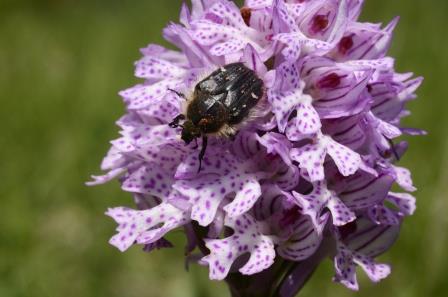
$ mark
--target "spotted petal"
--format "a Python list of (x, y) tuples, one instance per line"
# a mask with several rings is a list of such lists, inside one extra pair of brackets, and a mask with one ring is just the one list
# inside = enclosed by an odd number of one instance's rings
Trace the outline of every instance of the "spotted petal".
[[(257, 52), (261, 52), (264, 50), (258, 42), (259, 34), (251, 28), (247, 27), (242, 28), (241, 26), (236, 27), (231, 24), (221, 24), (205, 19), (196, 21), (192, 22), (192, 28), (190, 31), (191, 36), (195, 41), (204, 46), (216, 46), (213, 51), (216, 54), (228, 54), (238, 52), (248, 44), (252, 45)], [(221, 46), (216, 44), (221, 43)]]
[(331, 156), (340, 172), (344, 176), (348, 176), (354, 174), (361, 165), (361, 159), (360, 155), (345, 146), (342, 145), (328, 137), (327, 153)]
[(309, 195), (305, 195), (295, 192), (293, 194), (295, 201), (302, 209), (302, 213), (308, 215), (311, 219), (316, 230), (319, 234), (322, 232), (324, 225), (322, 218), (324, 214), (324, 208), (329, 208), (333, 220), (333, 224), (337, 226), (342, 226), (356, 219), (355, 214), (347, 208), (343, 202), (337, 197), (335, 193), (329, 190), (324, 182), (319, 182), (312, 185), (314, 186), (313, 190)]
[(258, 9), (267, 7), (272, 5), (273, 1), (274, 0), (246, 0), (245, 2), (245, 6), (254, 9)]
[(116, 230), (120, 232), (111, 238), (110, 243), (115, 246), (121, 251), (125, 251), (127, 249), (135, 242), (139, 244), (151, 244), (162, 238), (165, 234), (175, 228), (187, 223), (189, 219), (188, 213), (182, 211), (167, 203), (162, 203), (162, 204), (147, 210), (138, 211), (123, 207), (113, 208), (109, 209), (106, 214), (114, 219), (119, 225)]
[(319, 116), (317, 112), (312, 105), (312, 98), (306, 95), (302, 97), (301, 102), (297, 104), (296, 111), (297, 115), (293, 119), (288, 122), (286, 129), (286, 134), (289, 140), (293, 141), (297, 141), (301, 139), (305, 135), (316, 133), (319, 131), (322, 125)]
[(401, 193), (389, 192), (387, 199), (387, 200), (395, 205), (398, 209), (398, 214), (402, 216), (406, 216), (411, 215), (413, 214), (416, 208), (416, 198), (411, 195), (407, 193)]
[(224, 42), (218, 43), (217, 43), (210, 49), (210, 53), (213, 55), (218, 56), (222, 56), (230, 54), (237, 52), (241, 50), (245, 47), (247, 43), (240, 39), (232, 39)]
[(279, 92), (272, 90), (268, 90), (268, 98), (272, 106), (273, 111), (275, 115), (280, 132), (284, 132), (289, 118), (294, 109), (301, 101), (302, 91), (297, 89), (297, 90), (286, 92)]
[(168, 78), (172, 79), (181, 78), (186, 74), (186, 70), (168, 61), (158, 58), (151, 56), (146, 56), (136, 62), (135, 76), (137, 77), (155, 80), (168, 79)]
[(305, 53), (322, 54), (330, 50), (333, 47), (330, 43), (316, 39), (309, 38), (300, 32), (293, 32), (291, 33), (285, 33), (277, 34), (273, 39), (278, 41), (285, 45), (285, 47), (282, 51), (283, 56), (289, 61), (296, 62), (299, 58), (301, 53)]
[(122, 184), (122, 189), (129, 192), (154, 195), (163, 199), (169, 196), (172, 191), (170, 186), (174, 180), (171, 172), (162, 169), (155, 163), (151, 164), (146, 164), (140, 167), (134, 172), (125, 178)]
[(262, 234), (260, 223), (256, 222), (250, 215), (246, 214), (235, 218), (226, 217), (225, 225), (234, 230), (234, 235), (223, 239), (205, 240), (207, 248), (210, 250), (210, 254), (201, 259), (209, 265), (209, 275), (210, 279), (222, 280), (226, 277), (234, 261), (243, 254), (250, 253), (250, 257), (247, 263), (238, 270), (243, 274), (250, 275), (263, 271), (273, 264), (275, 255), (274, 243), (271, 237)]
[(166, 80), (168, 79), (151, 84), (140, 84), (133, 87), (120, 92), (120, 94), (123, 98), (127, 104), (129, 109), (138, 109), (148, 107), (152, 102), (156, 102), (158, 100), (162, 100), (167, 93), (169, 89), (176, 89), (177, 87), (182, 81), (178, 79), (174, 79)]
[(338, 253), (334, 260), (335, 264), (336, 274), (333, 280), (341, 283), (351, 290), (358, 290), (359, 288), (356, 275), (356, 265), (359, 265), (373, 282), (377, 282), (387, 277), (390, 273), (390, 267), (385, 264), (378, 264), (373, 261), (374, 260), (360, 253), (354, 252), (341, 244), (338, 247)]
[(396, 177), (396, 181), (404, 190), (412, 192), (416, 190), (416, 189), (413, 185), (411, 174), (409, 170), (403, 167), (396, 166), (392, 166), (393, 171), (394, 170)]
[(291, 149), (291, 159), (299, 163), (299, 168), (306, 170), (311, 181), (320, 181), (325, 178), (323, 165), (325, 160), (326, 152), (326, 148), (319, 143), (315, 144), (310, 144), (300, 148)]
[(275, 114), (280, 132), (285, 130), (289, 117), (294, 110), (296, 106), (304, 100), (303, 87), (299, 82), (298, 78), (298, 70), (296, 65), (285, 62), (279, 68), (276, 72), (274, 87), (268, 90), (268, 100), (272, 107), (274, 114)]
[(316, 143), (309, 144), (299, 148), (291, 149), (290, 155), (292, 160), (299, 162), (299, 167), (305, 170), (308, 174), (311, 181), (319, 181), (324, 179), (324, 169), (323, 165), (327, 154), (331, 156), (335, 163), (339, 171), (342, 175), (347, 176), (354, 174), (358, 170), (361, 165), (362, 161), (359, 154), (336, 142), (328, 136), (322, 135), (318, 135)]
[(382, 225), (396, 225), (400, 224), (403, 217), (405, 216), (412, 215), (416, 207), (415, 202), (415, 198), (411, 195), (407, 193), (396, 193), (390, 192), (385, 200), (395, 207), (390, 209), (389, 205), (381, 203), (374, 206), (368, 209), (368, 215), (371, 220), (377, 224)]
[(203, 160), (203, 173), (194, 177), (191, 173), (197, 171), (197, 157), (191, 156), (184, 161), (179, 168), (176, 177), (179, 178), (183, 176), (192, 179), (176, 181), (173, 187), (187, 197), (192, 205), (192, 219), (198, 221), (200, 225), (205, 226), (209, 225), (214, 219), (217, 209), (221, 202), (230, 194), (235, 193), (233, 201), (224, 207), (228, 216), (235, 217), (247, 212), (254, 205), (261, 193), (258, 174), (250, 173), (245, 169), (245, 164), (241, 164), (235, 157), (228, 153), (219, 153), (215, 152), (215, 155), (210, 154)]

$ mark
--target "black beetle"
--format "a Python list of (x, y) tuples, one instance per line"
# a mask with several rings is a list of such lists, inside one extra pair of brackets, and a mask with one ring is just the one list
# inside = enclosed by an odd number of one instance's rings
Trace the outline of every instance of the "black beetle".
[[(171, 128), (182, 127), (181, 139), (187, 144), (196, 139), (202, 137), (202, 146), (199, 156), (199, 164), (198, 173), (201, 168), (201, 163), (204, 156), (207, 145), (207, 135), (227, 136), (231, 136), (235, 134), (239, 125), (248, 118), (252, 108), (262, 99), (264, 92), (264, 85), (262, 80), (258, 78), (255, 72), (247, 67), (242, 63), (233, 63), (221, 67), (202, 80), (197, 83), (190, 98), (186, 98), (184, 94), (171, 90), (187, 100), (186, 112), (175, 117), (169, 125)], [(183, 124), (179, 123), (184, 120)]]

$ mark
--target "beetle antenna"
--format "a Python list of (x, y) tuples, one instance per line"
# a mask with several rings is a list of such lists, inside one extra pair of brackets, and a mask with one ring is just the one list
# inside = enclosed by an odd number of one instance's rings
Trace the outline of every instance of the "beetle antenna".
[(203, 135), (202, 140), (202, 144), (201, 151), (200, 151), (198, 159), (199, 159), (199, 165), (197, 173), (199, 173), (201, 169), (202, 165), (202, 161), (204, 157), (207, 146), (208, 140), (207, 136)]
[(186, 98), (185, 94), (182, 93), (177, 91), (170, 88), (166, 89), (174, 93), (178, 96), (186, 100)]

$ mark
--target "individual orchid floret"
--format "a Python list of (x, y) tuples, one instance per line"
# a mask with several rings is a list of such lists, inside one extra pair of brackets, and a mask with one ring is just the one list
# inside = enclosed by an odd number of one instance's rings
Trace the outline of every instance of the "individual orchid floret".
[(415, 98), (415, 90), (419, 87), (423, 80), (421, 77), (413, 79), (409, 79), (412, 77), (412, 73), (404, 74), (399, 74), (392, 72), (381, 74), (376, 81), (369, 82), (368, 89), (373, 101), (372, 110), (374, 115), (383, 120), (398, 125), (400, 120), (403, 116), (403, 109), (406, 102)]
[(319, 0), (317, 1), (309, 1), (303, 4), (303, 6), (300, 10), (300, 13), (295, 15), (296, 21), (301, 31), (311, 38), (323, 40), (331, 44), (340, 39), (342, 36), (347, 24), (348, 18), (347, 0)]
[(336, 274), (333, 281), (339, 282), (353, 290), (359, 290), (356, 274), (356, 265), (360, 266), (367, 275), (373, 282), (377, 282), (390, 275), (391, 269), (389, 265), (376, 263), (374, 260), (375, 257), (385, 252), (396, 240), (400, 227), (399, 225), (391, 226), (376, 225), (364, 217), (360, 217), (355, 224), (355, 232), (347, 232), (344, 230), (335, 231), (336, 235), (339, 239), (337, 245), (337, 254), (334, 259)]
[(366, 93), (366, 87), (373, 73), (373, 69), (367, 66), (335, 63), (331, 59), (315, 56), (309, 56), (304, 58), (300, 70), (301, 76), (305, 83), (305, 92), (311, 95), (314, 100), (313, 105), (318, 112), (321, 118), (336, 118), (353, 115), (359, 113), (367, 106), (369, 98)]
[(295, 61), (299, 58), (301, 54), (323, 54), (329, 51), (341, 38), (348, 21), (347, 16), (348, 11), (346, 1), (332, 1), (322, 0), (320, 1), (313, 1), (297, 4), (288, 4), (278, 0), (274, 6), (274, 22), (278, 23), (278, 33), (272, 38), (285, 46), (282, 52), (283, 56), (288, 60)]
[(396, 209), (391, 208), (386, 206), (386, 204), (379, 204), (372, 207), (368, 210), (368, 215), (370, 219), (374, 222), (379, 225), (396, 225), (400, 224), (401, 220), (406, 216), (412, 215), (414, 213), (416, 206), (415, 197), (407, 193), (399, 193), (389, 192), (388, 196), (384, 201), (395, 207)]
[(354, 174), (359, 168), (362, 162), (360, 155), (348, 148), (338, 143), (328, 136), (322, 134), (318, 134), (315, 140), (311, 143), (299, 148), (294, 148), (290, 150), (290, 158), (299, 163), (300, 168), (306, 171), (311, 182), (320, 181), (325, 179), (324, 168), (324, 164), (327, 154), (332, 158), (341, 174), (347, 176)]
[[(321, 127), (321, 123), (318, 114), (312, 105), (313, 99), (308, 95), (303, 93), (304, 83), (300, 83), (297, 79), (298, 73), (297, 65), (285, 62), (277, 70), (274, 87), (268, 91), (268, 99), (273, 109), (277, 122), (279, 130), (283, 133), (287, 128), (287, 135), (292, 140), (297, 140), (300, 136), (298, 135), (316, 133)], [(295, 110), (297, 116), (288, 123), (289, 118)]]
[(295, 192), (293, 192), (296, 202), (302, 209), (302, 213), (309, 216), (318, 234), (321, 234), (327, 222), (328, 217), (328, 213), (324, 213), (324, 209), (328, 209), (331, 215), (333, 224), (336, 226), (342, 226), (356, 219), (356, 215), (348, 208), (334, 192), (329, 190), (324, 182), (318, 182), (313, 185), (313, 190), (309, 195), (305, 195)]
[(391, 270), (389, 266), (385, 264), (379, 264), (375, 263), (372, 259), (360, 253), (355, 252), (351, 251), (341, 244), (338, 247), (338, 253), (334, 260), (335, 264), (336, 274), (333, 281), (339, 282), (349, 288), (353, 290), (358, 290), (358, 284), (356, 274), (356, 265), (359, 265), (373, 282), (377, 282), (385, 278), (390, 274)]
[(378, 169), (393, 176), (395, 180), (395, 181), (400, 187), (406, 191), (411, 192), (413, 192), (417, 190), (414, 186), (412, 181), (411, 172), (406, 168), (389, 164), (381, 161), (378, 161)]
[(376, 59), (384, 57), (384, 56), (389, 48), (392, 38), (393, 31), (398, 22), (399, 18), (396, 18), (391, 22), (382, 30), (379, 25), (373, 24), (368, 24), (353, 22), (350, 23), (347, 28), (344, 35), (336, 46), (329, 55), (338, 61), (342, 61), (368, 59)]
[(191, 34), (193, 39), (201, 45), (208, 47), (211, 55), (218, 56), (222, 56), (236, 53), (242, 50), (249, 44), (255, 48), (261, 54), (264, 50), (264, 46), (267, 42), (263, 33), (259, 32), (252, 28), (247, 26), (242, 17), (239, 10), (236, 5), (229, 1), (219, 0), (207, 10), (203, 18), (192, 22)]
[(377, 148), (385, 147), (389, 147), (388, 141), (396, 138), (402, 135), (402, 133), (400, 129), (393, 125), (374, 116), (373, 113), (370, 112), (365, 115), (366, 126), (370, 128), (372, 134), (372, 138), (376, 144)]
[(120, 232), (111, 238), (110, 243), (122, 251), (126, 251), (135, 241), (139, 244), (148, 244), (156, 242), (158, 240), (168, 232), (187, 223), (189, 219), (188, 213), (185, 212), (176, 208), (170, 204), (163, 203), (151, 209), (138, 211), (121, 207), (109, 209), (106, 214), (114, 219), (119, 225), (117, 229)]
[(209, 265), (210, 275), (210, 279), (216, 279), (221, 280), (226, 277), (234, 261), (240, 256), (245, 253), (250, 253), (250, 257), (246, 264), (238, 270), (243, 274), (250, 275), (265, 270), (273, 264), (275, 256), (274, 243), (272, 238), (263, 234), (261, 225), (257, 222), (248, 214), (241, 215), (243, 216), (233, 218), (227, 217), (225, 225), (233, 229), (235, 233), (231, 236), (223, 239), (205, 239), (206, 246), (212, 252), (201, 260)]

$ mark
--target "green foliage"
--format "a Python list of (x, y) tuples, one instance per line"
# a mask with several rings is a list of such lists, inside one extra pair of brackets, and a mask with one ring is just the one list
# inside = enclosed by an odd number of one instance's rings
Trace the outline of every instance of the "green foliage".
[[(167, 44), (160, 37), (163, 26), (176, 18), (181, 2), (173, 0), (138, 0), (133, 1), (109, 0), (82, 1), (68, 0), (2, 0), (0, 4), (0, 111), (1, 201), (0, 236), (0, 296), (11, 297), (82, 296), (139, 297), (178, 296), (187, 297), (228, 296), (224, 284), (208, 282), (205, 268), (192, 267), (189, 273), (184, 271), (182, 246), (185, 240), (180, 232), (171, 236), (179, 245), (174, 249), (145, 254), (135, 247), (123, 255), (106, 243), (116, 225), (102, 213), (110, 206), (132, 205), (131, 197), (119, 189), (117, 183), (89, 189), (83, 185), (91, 173), (99, 172), (99, 164), (108, 147), (108, 141), (118, 135), (113, 123), (122, 114), (123, 106), (116, 92), (133, 84), (133, 62), (139, 58), (138, 49), (150, 42)], [(393, 264), (393, 275), (377, 287), (362, 279), (360, 296), (446, 296), (448, 289), (446, 281), (448, 263), (446, 255), (448, 219), (445, 213), (448, 208), (446, 194), (448, 179), (447, 101), (445, 97), (448, 42), (446, 37), (448, 2), (437, 0), (367, 0), (363, 20), (386, 22), (398, 14), (402, 16), (392, 50), (393, 56), (397, 57), (397, 69), (404, 72), (411, 70), (427, 79), (419, 92), (419, 100), (410, 104), (414, 115), (405, 121), (407, 125), (427, 129), (430, 136), (410, 139), (410, 151), (401, 163), (413, 170), (415, 183), (419, 188), (417, 214), (406, 221), (398, 244), (382, 259)], [(356, 296), (341, 286), (331, 283), (332, 267), (329, 261), (322, 265), (303, 292), (303, 296)]]

